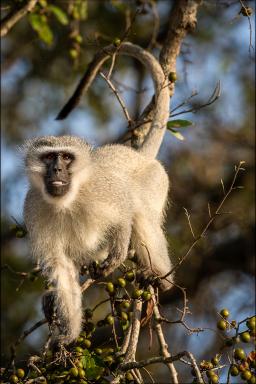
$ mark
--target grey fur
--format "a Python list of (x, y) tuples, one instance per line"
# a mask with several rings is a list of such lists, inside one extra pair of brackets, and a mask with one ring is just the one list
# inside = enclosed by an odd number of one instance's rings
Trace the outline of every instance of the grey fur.
[[(167, 174), (160, 162), (154, 159), (162, 141), (168, 116), (169, 94), (161, 67), (151, 54), (129, 43), (124, 43), (119, 52), (139, 58), (151, 72), (155, 87), (156, 101), (155, 113), (151, 129), (145, 139), (144, 145), (138, 151), (122, 145), (107, 145), (95, 150), (83, 140), (73, 136), (49, 136), (27, 141), (24, 146), (26, 168), (30, 182), (30, 187), (25, 200), (24, 213), (25, 223), (28, 229), (32, 253), (36, 261), (41, 265), (43, 273), (54, 288), (52, 294), (60, 324), (59, 333), (55, 335), (55, 340), (68, 343), (76, 339), (81, 330), (82, 314), (81, 291), (78, 278), (80, 268), (84, 265), (89, 267), (93, 261), (100, 261), (100, 273), (105, 277), (116, 269), (127, 257), (129, 244), (136, 252), (139, 263), (146, 276), (151, 274), (163, 275), (172, 268), (168, 253), (167, 242), (162, 228), (163, 224), (169, 186)], [(69, 169), (71, 176), (71, 188), (63, 197), (53, 197), (47, 193), (44, 183), (45, 166), (40, 159), (45, 151), (70, 151), (76, 156)], [(172, 286), (171, 282), (163, 281), (163, 288), (167, 289)], [(44, 300), (45, 306), (52, 300)], [(45, 308), (48, 314), (52, 310)]]

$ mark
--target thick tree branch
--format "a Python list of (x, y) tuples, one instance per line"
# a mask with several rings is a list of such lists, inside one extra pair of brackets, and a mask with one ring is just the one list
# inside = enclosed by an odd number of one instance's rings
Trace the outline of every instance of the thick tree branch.
[(0, 35), (1, 37), (5, 36), (14, 25), (29, 12), (31, 12), (35, 6), (37, 4), (38, 0), (30, 0), (21, 5), (16, 4), (15, 9), (8, 14), (1, 20), (0, 29)]

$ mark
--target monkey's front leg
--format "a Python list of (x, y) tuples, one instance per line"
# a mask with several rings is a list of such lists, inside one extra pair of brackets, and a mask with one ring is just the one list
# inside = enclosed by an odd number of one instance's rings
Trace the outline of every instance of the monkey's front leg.
[(119, 227), (111, 238), (110, 243), (110, 251), (108, 257), (102, 263), (92, 262), (89, 267), (89, 271), (92, 278), (96, 279), (107, 276), (113, 272), (120, 264), (124, 262), (127, 257), (128, 249), (130, 241), (131, 231), (131, 226), (126, 226), (124, 227)]

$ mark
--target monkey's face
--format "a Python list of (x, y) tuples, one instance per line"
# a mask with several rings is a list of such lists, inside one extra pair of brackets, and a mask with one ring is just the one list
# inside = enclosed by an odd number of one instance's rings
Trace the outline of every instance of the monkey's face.
[(40, 159), (45, 166), (46, 171), (44, 177), (44, 182), (47, 193), (53, 197), (61, 197), (65, 195), (69, 190), (71, 182), (71, 174), (69, 170), (71, 165), (74, 160), (74, 155), (68, 152), (57, 152), (53, 151), (51, 152), (47, 152), (41, 155)]

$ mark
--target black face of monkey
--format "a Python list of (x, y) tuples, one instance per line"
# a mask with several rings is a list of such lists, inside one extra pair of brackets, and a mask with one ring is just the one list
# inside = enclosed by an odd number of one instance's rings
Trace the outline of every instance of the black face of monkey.
[(46, 168), (46, 173), (44, 177), (45, 186), (47, 191), (51, 196), (55, 197), (59, 197), (63, 196), (68, 192), (70, 185), (71, 180), (71, 176), (69, 171), (69, 167), (74, 160), (74, 156), (70, 153), (62, 152), (46, 152), (41, 157), (41, 161), (45, 164)]

